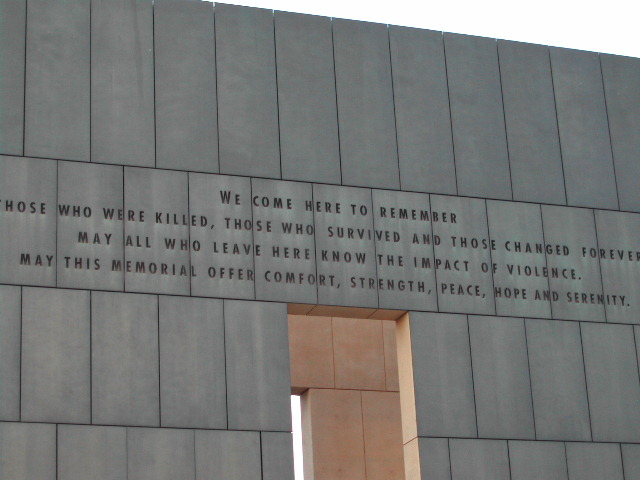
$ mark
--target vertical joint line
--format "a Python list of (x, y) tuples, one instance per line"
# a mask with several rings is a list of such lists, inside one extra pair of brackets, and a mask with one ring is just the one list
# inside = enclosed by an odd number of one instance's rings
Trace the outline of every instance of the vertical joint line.
[(551, 57), (551, 51), (550, 47), (547, 47), (548, 56), (550, 73), (552, 88), (553, 97), (554, 103), (554, 109), (556, 121), (556, 125), (558, 137), (558, 143), (563, 182), (564, 190), (565, 201), (565, 205), (568, 205), (568, 196), (566, 182), (566, 178), (564, 166), (563, 150), (562, 145), (562, 141), (559, 124), (559, 120), (557, 103), (555, 83), (553, 71), (553, 63)]
[[(599, 252), (599, 244), (597, 226), (595, 214), (595, 210), (591, 209), (593, 218), (593, 222), (595, 234), (596, 242), (596, 251)], [(602, 273), (602, 263), (598, 252), (598, 265), (600, 277), (600, 282), (602, 290), (603, 296), (605, 295), (604, 283), (604, 279)], [(606, 303), (603, 307), (605, 320), (608, 324), (607, 312)]]
[(534, 439), (538, 440), (537, 439), (537, 431), (536, 422), (535, 407), (534, 403), (532, 383), (531, 374), (530, 360), (528, 344), (527, 326), (526, 325), (527, 322), (526, 319), (523, 319), (523, 323), (525, 338), (525, 348), (527, 359), (528, 376), (529, 382), (531, 402), (532, 413), (533, 419), (534, 435)]
[(341, 140), (340, 127), (339, 102), (337, 82), (337, 73), (336, 64), (335, 45), (334, 20), (335, 19), (331, 18), (331, 32), (332, 50), (333, 70), (334, 84), (334, 88), (336, 111), (336, 122), (338, 139), (338, 158), (339, 162), (340, 184), (341, 186), (343, 184), (342, 157)]
[(603, 97), (605, 106), (605, 114), (607, 122), (609, 143), (611, 153), (611, 157), (614, 177), (614, 183), (616, 190), (616, 196), (618, 204), (618, 209), (621, 209), (620, 201), (620, 197), (617, 179), (615, 163), (615, 158), (613, 148), (613, 141), (611, 133), (611, 124), (609, 116), (609, 112), (605, 85), (603, 68), (602, 67), (601, 55), (602, 54), (598, 53), (598, 65), (600, 70), (603, 93)]
[(279, 91), (278, 76), (277, 49), (275, 18), (275, 13), (276, 12), (272, 11), (272, 16), (274, 55), (274, 71), (275, 75), (276, 107), (277, 118), (278, 138), (278, 155), (279, 163), (280, 179), (284, 178), (283, 177), (282, 160), (282, 147), (280, 113)]
[(229, 425), (229, 418), (228, 409), (229, 399), (228, 401), (229, 394), (229, 390), (228, 383), (229, 385), (228, 370), (227, 352), (226, 331), (226, 321), (225, 310), (226, 300), (219, 300), (222, 304), (222, 328), (223, 352), (225, 379), (225, 429), (228, 429)]
[[(553, 302), (551, 296), (551, 280), (549, 276), (547, 276), (548, 291), (549, 293), (550, 318), (552, 319), (554, 318), (553, 309)], [(540, 213), (541, 227), (542, 232), (543, 246), (546, 246), (546, 241), (544, 229), (544, 219), (542, 211), (542, 205), (538, 205)], [(546, 251), (546, 247), (544, 256), (545, 260), (545, 265), (548, 269), (548, 257)]]
[[(374, 211), (373, 193), (373, 189), (369, 189), (370, 191), (371, 207), (372, 215), (371, 213), (372, 221), (372, 225), (374, 233), (373, 246), (374, 244), (374, 261), (376, 272), (376, 283), (379, 279), (378, 263), (377, 248), (377, 244), (375, 238), (375, 216)], [(376, 288), (377, 305), (380, 309), (380, 295), (379, 290), (380, 289)]]
[(588, 380), (586, 373), (586, 365), (584, 351), (584, 344), (582, 332), (582, 322), (578, 322), (580, 338), (582, 358), (583, 364), (583, 370), (584, 374), (586, 391), (587, 403), (588, 414), (589, 418), (590, 432), (590, 440), (593, 441), (593, 432), (591, 416), (589, 395)]
[(496, 47), (496, 55), (498, 70), (498, 78), (500, 86), (501, 98), (502, 106), (503, 120), (505, 132), (505, 144), (507, 152), (507, 161), (509, 172), (510, 185), (511, 193), (511, 199), (514, 199), (513, 183), (511, 165), (509, 146), (508, 131), (508, 127), (506, 117), (506, 111), (505, 107), (503, 86), (501, 69), (499, 49), (498, 46), (498, 40), (495, 41)]
[(159, 420), (158, 425), (162, 428), (162, 404), (161, 395), (162, 391), (161, 386), (161, 353), (160, 330), (160, 308), (159, 301), (160, 295), (156, 295), (157, 307), (157, 331), (158, 363), (158, 400), (159, 410), (158, 408)]
[(393, 65), (391, 44), (390, 33), (390, 28), (387, 24), (387, 34), (388, 40), (389, 58), (390, 74), (391, 86), (392, 100), (393, 106), (394, 128), (396, 148), (396, 160), (398, 176), (398, 180), (399, 190), (402, 190), (402, 179), (400, 163), (400, 158), (398, 136), (397, 120), (396, 103), (394, 82), (393, 73)]
[(19, 390), (18, 395), (19, 399), (18, 412), (18, 421), (22, 421), (22, 384), (23, 350), (23, 315), (24, 311), (23, 304), (23, 293), (24, 287), (19, 287), (20, 291), (20, 338), (19, 353), (20, 357), (19, 362)]
[(218, 78), (217, 49), (218, 42), (217, 41), (216, 14), (216, 3), (213, 3), (213, 35), (214, 47), (213, 51), (214, 59), (214, 67), (215, 71), (214, 76), (215, 85), (216, 119), (216, 139), (217, 159), (218, 167), (217, 172), (221, 172), (220, 147), (220, 137), (219, 114)]
[(478, 422), (477, 409), (477, 402), (475, 388), (475, 382), (473, 364), (472, 350), (470, 332), (470, 328), (469, 315), (465, 315), (466, 319), (469, 347), (470, 362), (471, 372), (472, 386), (474, 402), (474, 413), (476, 429), (476, 438), (480, 437), (479, 436)]
[(156, 4), (152, 3), (152, 45), (153, 53), (152, 51), (153, 77), (153, 124), (154, 146), (154, 166), (157, 167), (157, 133), (156, 90), (156, 58), (155, 35), (155, 5)]
[[(489, 248), (489, 257), (490, 263), (489, 267), (492, 283), (492, 290), (490, 293), (491, 297), (493, 297), (494, 309), (494, 315), (498, 315), (497, 308), (497, 301), (495, 293), (495, 281), (493, 269), (493, 262), (492, 257), (491, 248)], [(488, 204), (487, 199), (484, 199), (485, 207), (485, 218), (487, 222), (487, 235), (489, 242), (491, 239), (490, 228), (488, 214)]]
[(27, 113), (26, 109), (27, 87), (27, 49), (28, 45), (27, 41), (28, 37), (28, 24), (29, 4), (29, 0), (25, 0), (25, 16), (24, 43), (24, 57), (23, 80), (23, 116), (22, 145), (22, 156), (26, 155), (26, 135), (27, 131), (26, 126), (26, 119)]
[[(255, 237), (254, 218), (254, 213), (253, 204), (249, 201), (251, 213), (251, 222), (252, 226), (251, 230), (252, 242), (252, 257), (254, 274), (253, 287), (253, 300), (257, 300), (257, 291), (256, 268), (256, 248)], [(253, 178), (249, 178), (250, 196), (250, 200), (253, 196)]]
[(455, 141), (453, 119), (453, 115), (451, 107), (451, 97), (448, 67), (446, 47), (445, 36), (442, 32), (442, 39), (443, 53), (445, 76), (447, 91), (447, 98), (449, 110), (450, 129), (451, 135), (451, 141), (453, 158), (454, 166), (454, 177), (456, 189), (456, 195), (460, 194), (459, 193), (458, 180), (457, 167), (455, 147)]
[[(438, 285), (438, 280), (437, 269), (433, 268), (434, 275), (435, 287), (436, 309), (437, 312), (440, 312), (439, 304)], [(435, 236), (434, 224), (432, 221), (428, 223), (430, 223), (431, 227), (431, 243), (433, 255), (433, 261), (435, 265), (436, 255), (434, 238)], [(429, 208), (430, 217), (432, 220), (432, 194), (428, 194)]]
[[(189, 296), (193, 295), (192, 294), (192, 283), (193, 279), (192, 274), (192, 269), (194, 268), (192, 260), (192, 254), (191, 227), (191, 223), (189, 220), (188, 224), (188, 228), (187, 232), (188, 236), (188, 250), (187, 250), (189, 258), (188, 257), (189, 270), (188, 274), (189, 284)], [(190, 206), (190, 172), (186, 172), (187, 182), (187, 209), (188, 219), (192, 218), (191, 217)]]

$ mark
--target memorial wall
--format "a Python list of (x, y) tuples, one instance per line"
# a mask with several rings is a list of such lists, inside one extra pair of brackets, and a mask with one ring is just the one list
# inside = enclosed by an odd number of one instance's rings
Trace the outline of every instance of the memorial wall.
[(638, 59), (453, 34), (203, 2), (165, 0), (0, 0), (0, 478), (34, 480), (291, 479), (292, 471), (288, 314), (397, 319), (406, 479), (640, 480), (640, 188), (640, 63)]

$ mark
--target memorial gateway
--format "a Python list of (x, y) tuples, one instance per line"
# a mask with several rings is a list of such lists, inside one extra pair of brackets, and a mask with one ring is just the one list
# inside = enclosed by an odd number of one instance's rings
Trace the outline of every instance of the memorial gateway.
[(291, 393), (302, 394), (307, 480), (640, 480), (640, 84), (640, 59), (408, 28), (185, 0), (0, 0), (0, 479), (11, 480), (292, 480)]

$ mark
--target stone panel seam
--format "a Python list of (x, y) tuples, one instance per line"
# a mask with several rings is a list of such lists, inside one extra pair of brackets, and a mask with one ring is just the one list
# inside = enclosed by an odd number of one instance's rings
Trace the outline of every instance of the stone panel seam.
[(583, 369), (585, 382), (586, 395), (587, 403), (587, 408), (589, 420), (590, 432), (590, 436), (592, 442), (593, 440), (593, 430), (591, 417), (590, 402), (589, 395), (588, 380), (586, 372), (586, 364), (584, 356), (584, 346), (582, 330), (582, 322), (578, 322), (579, 327), (580, 339), (581, 350), (582, 356)]
[(602, 68), (601, 55), (602, 54), (598, 53), (598, 64), (602, 85), (604, 102), (605, 106), (605, 116), (607, 123), (607, 130), (612, 161), (614, 183), (616, 190), (616, 197), (619, 210), (620, 208), (620, 198), (618, 185), (615, 164), (615, 157), (613, 149), (613, 143), (611, 133), (611, 128), (608, 109), (606, 89), (605, 87), (604, 76)]
[(275, 14), (273, 10), (271, 10), (273, 31), (274, 53), (274, 69), (275, 83), (276, 105), (277, 126), (278, 136), (278, 162), (280, 175), (280, 179), (284, 178), (282, 171), (282, 144), (281, 139), (282, 133), (281, 133), (280, 110), (279, 94), (277, 52), (277, 40), (276, 35)]
[[(490, 263), (489, 268), (491, 275), (492, 289), (490, 293), (493, 299), (493, 307), (494, 305), (493, 315), (497, 315), (497, 300), (495, 294), (495, 282), (493, 264), (491, 249), (489, 247), (489, 257)], [(484, 210), (484, 217), (486, 221), (487, 231), (487, 237), (489, 241), (491, 240), (490, 227), (488, 213), (488, 202), (486, 198), (484, 201), (485, 212)], [(435, 248), (434, 250), (434, 260), (435, 258)], [(436, 283), (436, 289), (438, 286)]]
[(446, 47), (446, 43), (444, 40), (444, 34), (442, 31), (442, 41), (444, 62), (446, 82), (447, 86), (447, 98), (449, 110), (449, 117), (451, 137), (452, 148), (454, 168), (454, 177), (456, 189), (456, 195), (460, 194), (459, 193), (457, 171), (456, 157), (455, 150), (454, 131), (453, 120), (451, 110), (451, 100), (449, 80)]
[[(544, 231), (544, 218), (541, 204), (539, 206), (541, 225), (542, 236), (543, 244), (547, 245)], [(550, 297), (549, 301), (550, 309), (550, 318), (554, 320), (553, 307), (553, 302)], [(551, 287), (550, 278), (547, 276), (548, 291), (551, 292)], [(545, 261), (545, 265), (548, 269), (548, 260), (546, 250), (544, 255)]]
[[(372, 228), (374, 232), (374, 239), (373, 243), (374, 251), (374, 262), (375, 266), (376, 282), (378, 282), (379, 278), (378, 264), (377, 249), (377, 243), (375, 240), (375, 217), (373, 195), (373, 189), (370, 189), (371, 213), (371, 220)], [(380, 308), (380, 290), (376, 287), (377, 308)]]
[[(192, 291), (193, 276), (191, 274), (192, 268), (193, 270), (192, 257), (193, 251), (192, 247), (191, 234), (191, 221), (189, 221), (189, 225), (187, 230), (188, 240), (188, 250), (189, 272), (189, 297), (191, 297)], [(190, 186), (190, 173), (186, 171), (187, 197), (187, 211), (188, 219), (191, 219), (191, 212), (190, 205), (191, 207)]]
[(634, 342), (634, 346), (636, 354), (636, 367), (639, 373), (639, 379), (640, 377), (640, 365), (637, 363), (639, 362), (638, 358), (638, 354), (637, 339), (636, 330), (635, 326), (632, 325), (633, 336)]
[(226, 334), (225, 300), (221, 300), (222, 306), (222, 333), (224, 369), (225, 380), (224, 384), (225, 388), (225, 429), (228, 429), (228, 423), (229, 425), (228, 416), (228, 398), (229, 392), (228, 384), (227, 357)]
[(154, 150), (153, 154), (154, 158), (153, 163), (154, 167), (157, 167), (157, 116), (156, 111), (157, 107), (156, 96), (156, 64), (155, 29), (155, 4), (152, 2), (152, 49), (153, 49), (152, 56), (152, 60), (153, 92), (153, 132), (154, 140), (153, 138)]
[[(600, 250), (599, 247), (598, 232), (597, 223), (595, 215), (595, 211), (593, 208), (592, 211), (593, 223), (596, 241), (596, 247), (598, 254), (598, 269), (600, 276), (600, 283), (602, 290), (603, 295), (605, 294), (604, 283), (604, 279), (602, 273), (602, 260), (599, 254)], [(608, 322), (607, 317), (607, 309), (606, 304), (603, 306), (605, 322), (606, 324)]]
[[(310, 186), (311, 193), (312, 209), (312, 216), (311, 220), (313, 224), (313, 229), (314, 257), (315, 255), (314, 268), (316, 278), (318, 278), (318, 266), (317, 251), (316, 229), (316, 225), (315, 208), (312, 206), (315, 205), (315, 201), (313, 183)], [(317, 281), (315, 285), (316, 297), (316, 304), (318, 303), (319, 295), (319, 287)]]
[(474, 415), (476, 431), (476, 435), (475, 438), (479, 438), (478, 420), (477, 415), (477, 402), (475, 388), (475, 382), (473, 364), (472, 350), (471, 343), (470, 330), (469, 319), (469, 315), (465, 315), (467, 330), (467, 337), (469, 348), (469, 354), (471, 375), (472, 385), (473, 398), (474, 408)]
[(337, 125), (338, 145), (338, 153), (340, 181), (340, 185), (343, 185), (342, 162), (341, 144), (340, 129), (339, 106), (338, 102), (337, 83), (336, 65), (335, 58), (335, 50), (334, 29), (334, 25), (333, 18), (331, 18), (331, 32), (332, 52), (333, 68), (334, 90), (336, 106), (336, 121)]
[(193, 440), (193, 454), (194, 474), (194, 480), (197, 480), (197, 460), (196, 439), (196, 430), (192, 430)]
[[(436, 290), (435, 294), (436, 302), (436, 311), (440, 311), (439, 303), (438, 286), (438, 276), (437, 269), (433, 269), (434, 273), (435, 286)], [(436, 258), (435, 249), (435, 245), (433, 240), (434, 236), (433, 223), (431, 226), (431, 233), (432, 239), (431, 244), (431, 248), (434, 260), (434, 263)], [(428, 194), (429, 208), (429, 212), (431, 216), (430, 218), (433, 218), (432, 205), (432, 200), (431, 198), (433, 194)], [(457, 183), (456, 188), (457, 190)]]
[(525, 349), (527, 360), (527, 370), (529, 382), (530, 393), (532, 413), (533, 419), (534, 437), (537, 441), (536, 415), (535, 417), (535, 407), (533, 399), (533, 392), (530, 367), (530, 362), (528, 344), (527, 328), (526, 323), (527, 323), (525, 319), (522, 319), (524, 329), (525, 339)]
[(565, 466), (567, 478), (569, 480), (569, 476), (568, 461), (567, 449), (566, 442), (562, 442), (564, 447), (565, 461)]
[(216, 128), (217, 140), (216, 145), (217, 155), (218, 173), (221, 169), (220, 160), (220, 134), (219, 109), (218, 86), (218, 67), (217, 58), (216, 17), (216, 3), (213, 3), (213, 41), (214, 43), (213, 48), (213, 52), (215, 73), (214, 77), (215, 83), (215, 89), (214, 87), (216, 102), (216, 110), (215, 114), (216, 120)]
[(89, 424), (92, 425), (93, 423), (93, 354), (93, 335), (92, 331), (93, 321), (93, 310), (92, 306), (93, 292), (89, 291), (89, 364), (90, 368), (89, 385), (89, 416), (90, 414)]
[(509, 478), (512, 479), (513, 479), (512, 471), (511, 467), (510, 448), (510, 441), (508, 440), (506, 441), (507, 451), (507, 456), (509, 472)]
[(504, 124), (504, 128), (505, 144), (507, 152), (507, 162), (509, 173), (510, 188), (512, 201), (514, 197), (513, 189), (513, 185), (510, 156), (508, 134), (508, 126), (506, 118), (505, 108), (504, 103), (504, 97), (502, 77), (498, 44), (497, 40), (495, 41), (496, 51), (496, 56), (498, 68), (498, 78), (500, 86), (501, 100), (501, 104), (502, 116)]
[(20, 287), (20, 334), (19, 357), (19, 391), (18, 395), (19, 399), (18, 410), (19, 415), (18, 416), (19, 421), (22, 421), (22, 382), (23, 352), (23, 313), (24, 309), (23, 304), (23, 293), (24, 287)]
[[(447, 451), (449, 463), (449, 479), (452, 480), (453, 473), (452, 470), (451, 453), (450, 442), (450, 438), (447, 438)], [(418, 449), (419, 447), (419, 440), (418, 442)]]
[[(623, 477), (625, 480), (626, 478), (624, 466), (624, 457), (622, 451), (622, 444), (619, 444), (619, 448), (618, 448), (620, 455), (621, 465)], [(631, 478), (630, 480), (632, 480)]]
[(157, 333), (158, 331), (157, 340), (158, 356), (157, 360), (158, 364), (158, 400), (159, 408), (158, 406), (159, 421), (158, 423), (159, 427), (162, 427), (162, 400), (161, 361), (161, 348), (160, 337), (161, 333), (160, 328), (160, 304), (159, 302), (160, 296), (156, 294), (157, 316), (156, 320), (157, 322)]
[(93, 145), (92, 124), (93, 114), (93, 103), (92, 99), (93, 95), (93, 89), (92, 87), (93, 83), (92, 52), (93, 24), (92, 20), (93, 12), (93, 1), (89, 1), (89, 72), (89, 119), (88, 117), (89, 125), (89, 147), (88, 158), (89, 163), (92, 161)]
[[(123, 211), (126, 211), (126, 194), (125, 196), (126, 188), (126, 182), (125, 168), (126, 167), (122, 166), (122, 205)], [(126, 223), (123, 223), (122, 230), (123, 257), (123, 264), (126, 264), (127, 257), (126, 246)], [(123, 292), (127, 292), (126, 282), (127, 278), (127, 274), (126, 269), (123, 269)]]
[[(249, 179), (250, 196), (249, 203), (250, 201), (251, 221), (252, 229), (251, 227), (252, 249), (252, 262), (254, 275), (253, 288), (253, 292), (252, 299), (256, 300), (257, 295), (256, 280), (256, 269), (255, 250), (256, 246), (255, 239), (254, 217), (254, 211), (252, 202), (253, 192), (253, 178)], [(315, 231), (314, 236), (315, 238)]]
[(25, 14), (24, 45), (24, 59), (23, 82), (23, 116), (22, 139), (22, 156), (24, 156), (26, 148), (26, 109), (27, 87), (27, 50), (28, 28), (28, 14), (29, 10), (28, 6), (29, 0), (25, 0)]
[(390, 32), (389, 25), (386, 26), (388, 45), (390, 72), (391, 88), (393, 108), (394, 125), (394, 129), (396, 146), (396, 164), (398, 176), (398, 190), (402, 190), (402, 177), (401, 173), (399, 147), (398, 140), (397, 117), (396, 107), (395, 92), (393, 76), (393, 56), (391, 53), (391, 49)]
[(264, 464), (263, 443), (263, 431), (259, 432), (260, 453), (260, 478), (262, 479), (264, 476)]
[(553, 98), (554, 102), (554, 110), (556, 122), (556, 127), (558, 136), (559, 148), (563, 181), (564, 193), (565, 201), (565, 205), (568, 205), (568, 200), (566, 184), (566, 177), (564, 167), (563, 149), (562, 144), (562, 140), (560, 132), (558, 115), (557, 106), (557, 102), (555, 88), (555, 84), (553, 72), (553, 63), (551, 60), (551, 51), (549, 47), (547, 47), (547, 51), (548, 55), (551, 78)]
[(56, 480), (58, 479), (59, 473), (59, 440), (59, 426), (57, 423), (55, 426), (55, 467), (54, 465), (55, 471), (55, 476)]

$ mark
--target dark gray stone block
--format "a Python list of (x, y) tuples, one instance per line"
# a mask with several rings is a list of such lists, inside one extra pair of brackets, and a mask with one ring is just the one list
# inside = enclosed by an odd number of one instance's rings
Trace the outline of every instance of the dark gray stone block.
[(93, 424), (159, 426), (160, 415), (159, 408), (158, 307), (157, 296), (98, 292), (92, 292), (92, 402)]
[(0, 111), (0, 154), (17, 155), (23, 155), (24, 96), (25, 52), (26, 0), (5, 0), (0, 6), (0, 56), (3, 60), (0, 64), (0, 103), (3, 107)]
[(287, 179), (339, 184), (341, 179), (332, 33), (332, 23), (330, 18), (284, 12), (275, 12), (275, 35), (278, 78), (278, 93), (282, 176)]
[(495, 315), (495, 306), (491, 265), (491, 257), (486, 207), (485, 200), (456, 197), (448, 197), (432, 195), (431, 200), (432, 217), (437, 211), (439, 220), (432, 223), (434, 234), (440, 239), (440, 243), (435, 245), (436, 265), (436, 278), (438, 285), (438, 299), (439, 311)]
[[(162, 170), (154, 170), (126, 167), (124, 183), (126, 219), (125, 224), (125, 287), (127, 291), (189, 295), (190, 291), (191, 270), (189, 249), (190, 237), (189, 232), (188, 175), (184, 172), (173, 172)], [(134, 219), (130, 221), (129, 212), (134, 212)]]
[(220, 171), (224, 173), (275, 178), (281, 178), (279, 138), (273, 12), (269, 10), (222, 4), (217, 4), (215, 8), (217, 76)]
[(442, 438), (419, 438), (419, 450), (422, 478), (430, 480), (445, 479), (451, 480), (451, 470), (449, 456), (449, 443), (448, 439)]
[(199, 430), (195, 432), (196, 464), (197, 480), (223, 480), (233, 478), (259, 479), (261, 475), (261, 451), (260, 432)]
[(560, 442), (548, 442), (508, 441), (511, 473), (511, 480), (538, 480), (543, 479), (564, 480), (568, 480), (567, 473), (567, 467), (564, 444)]
[(390, 26), (389, 31), (400, 172), (400, 182), (403, 189), (446, 194), (456, 194), (457, 190), (447, 80), (442, 32), (394, 26)]
[(46, 286), (55, 286), (56, 278), (56, 187), (57, 163), (52, 161), (0, 156), (0, 188), (3, 198), (0, 202), (0, 244), (4, 250), (0, 258), (0, 283)]
[(288, 324), (285, 304), (238, 301), (224, 301), (226, 359), (227, 363), (227, 393), (228, 429), (245, 430), (291, 431), (289, 354), (288, 339)]
[(395, 131), (393, 94), (388, 31), (386, 25), (338, 19), (333, 19), (333, 28), (340, 141), (342, 184), (370, 187), (400, 188), (397, 146)]
[(7, 479), (56, 480), (56, 425), (46, 424), (0, 423), (0, 478)]
[(91, 158), (94, 162), (144, 166), (155, 166), (153, 31), (153, 5), (149, 0), (94, 0), (91, 4), (91, 20), (92, 24), (91, 39)]
[(42, 157), (89, 161), (90, 155), (90, 2), (83, 0), (62, 1), (30, 0), (27, 4), (27, 13), (25, 131), (25, 156)]
[(544, 440), (566, 440), (589, 441), (591, 437), (590, 420), (579, 324), (575, 322), (547, 321), (526, 319), (526, 328), (530, 370), (537, 439)]
[(123, 202), (123, 168), (118, 166), (94, 165), (82, 163), (59, 162), (58, 187), (59, 192), (58, 199), (57, 252), (57, 285), (61, 287), (110, 290), (124, 290), (124, 271), (113, 268), (124, 261), (124, 249), (123, 222), (119, 215), (124, 207)]
[(227, 418), (223, 310), (222, 301), (211, 299), (170, 297), (160, 296), (159, 302), (160, 373), (161, 383), (161, 425), (168, 427), (215, 428), (226, 428)]
[(635, 179), (640, 175), (640, 167), (637, 160), (637, 153), (640, 149), (640, 106), (637, 100), (640, 95), (640, 59), (602, 54), (600, 56), (609, 124), (620, 206), (622, 210), (640, 211), (640, 196)]
[(130, 428), (127, 432), (127, 467), (128, 480), (195, 480), (195, 458), (194, 431), (189, 430), (140, 428)]
[(511, 173), (514, 199), (535, 202), (561, 204), (566, 204), (566, 200), (552, 77), (548, 48), (544, 46), (498, 40), (498, 50)]
[(262, 465), (262, 480), (294, 480), (293, 440), (291, 432), (261, 432), (261, 439)]
[(557, 110), (557, 114), (564, 168), (567, 199), (569, 205), (618, 209), (618, 203), (606, 108), (599, 57), (597, 53), (557, 48), (550, 49)]
[(638, 376), (638, 366), (634, 341), (633, 327), (624, 325), (600, 325), (583, 323), (581, 327), (583, 342), (585, 366), (593, 437), (593, 441), (622, 442), (640, 442), (640, 411), (638, 407), (640, 400), (640, 384)]
[(535, 439), (534, 421), (527, 352), (527, 342), (525, 333), (524, 320), (512, 318), (469, 316), (469, 328), (473, 370), (478, 428), (478, 436), (485, 438), (504, 438)]
[(58, 429), (58, 480), (127, 480), (127, 434), (125, 428), (119, 427), (60, 425)]
[(634, 444), (622, 444), (621, 446), (623, 467), (624, 469), (624, 480), (636, 480), (640, 479), (640, 445)]
[(20, 421), (20, 383), (21, 353), (21, 291), (20, 287), (0, 286), (0, 386), (0, 421)]
[(430, 314), (411, 311), (410, 327), (411, 331), (418, 436), (473, 437), (477, 436), (473, 386), (467, 317), (462, 315)]
[(57, 423), (91, 423), (90, 334), (90, 295), (88, 291), (25, 288), (23, 292), (22, 305), (22, 357), (21, 380), (21, 420)]
[(570, 480), (574, 480), (578, 479), (583, 480), (624, 480), (620, 447), (621, 446), (617, 444), (593, 443), (566, 443), (566, 452), (568, 468), (568, 476)]
[[(253, 237), (255, 244), (260, 246), (260, 254), (254, 257), (256, 277), (256, 300), (284, 301), (309, 304), (317, 304), (316, 256), (315, 247), (313, 201), (312, 184), (259, 179), (252, 179), (252, 205), (254, 226)], [(276, 203), (280, 199), (282, 205)], [(292, 281), (288, 275), (294, 276)]]
[(155, 94), (156, 102), (156, 155), (158, 167), (211, 172), (219, 172), (218, 157), (214, 16), (212, 3), (204, 2), (177, 2), (170, 0), (154, 1)]
[(455, 480), (510, 480), (509, 458), (507, 441), (499, 440), (450, 439), (451, 478)]
[(512, 199), (509, 166), (509, 159), (507, 147), (496, 41), (493, 39), (445, 33), (444, 38), (452, 120), (453, 136), (457, 175), (458, 194), (503, 199)]

